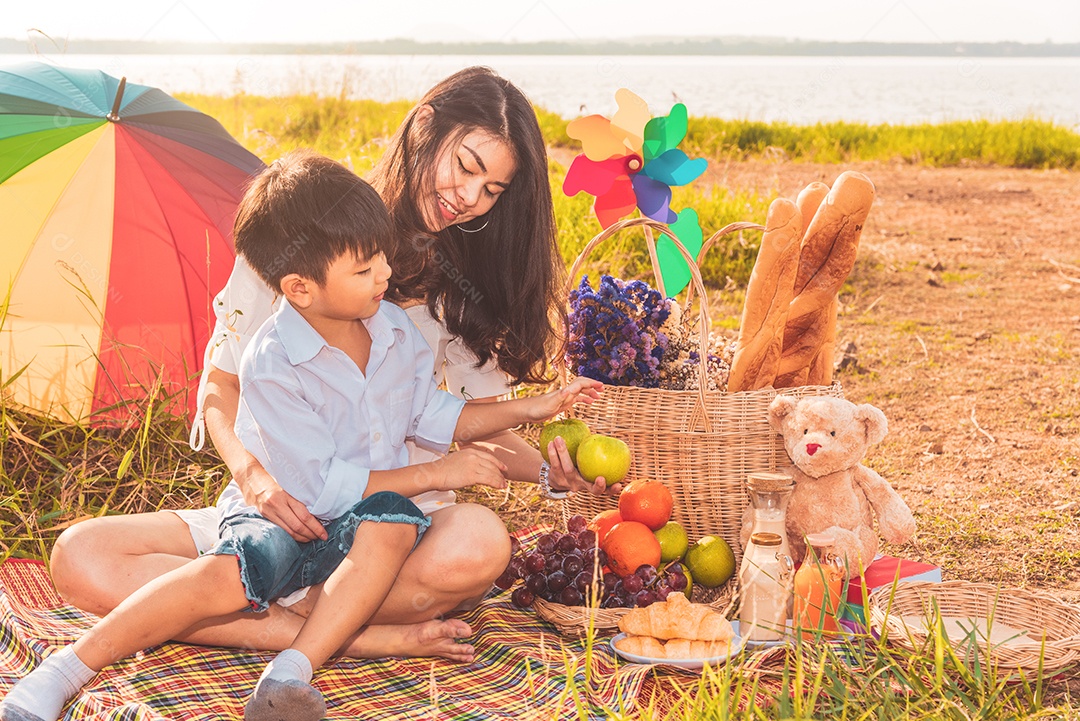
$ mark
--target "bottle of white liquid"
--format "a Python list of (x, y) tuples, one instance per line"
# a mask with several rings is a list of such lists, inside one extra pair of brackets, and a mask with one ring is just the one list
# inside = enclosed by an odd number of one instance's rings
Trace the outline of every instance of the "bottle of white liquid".
[(785, 635), (789, 604), (792, 594), (793, 565), (789, 556), (781, 551), (781, 536), (776, 533), (753, 533), (744, 555), (739, 577), (740, 609), (740, 635), (748, 641), (756, 642), (777, 641)]
[(786, 510), (794, 485), (791, 475), (781, 472), (760, 472), (748, 474), (747, 487), (753, 511), (753, 522), (752, 533), (774, 533), (781, 537), (781, 553), (791, 557), (786, 527)]

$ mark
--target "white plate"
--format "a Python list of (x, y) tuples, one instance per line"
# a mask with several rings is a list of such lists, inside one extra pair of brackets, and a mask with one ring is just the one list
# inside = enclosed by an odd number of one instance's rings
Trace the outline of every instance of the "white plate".
[[(772, 641), (767, 641), (745, 640), (745, 645), (748, 649), (757, 650), (776, 647), (794, 642), (794, 636), (792, 620), (788, 618), (787, 623), (787, 631), (783, 639)], [(731, 623), (736, 634), (740, 634), (739, 620), (733, 620)]]
[(646, 664), (667, 664), (690, 670), (701, 670), (706, 663), (710, 665), (715, 666), (740, 653), (743, 649), (745, 642), (740, 636), (736, 635), (732, 638), (728, 653), (706, 658), (673, 659), (642, 656), (622, 651), (616, 647), (615, 642), (626, 637), (627, 633), (619, 633), (611, 639), (611, 646), (615, 653), (622, 658), (633, 663)]

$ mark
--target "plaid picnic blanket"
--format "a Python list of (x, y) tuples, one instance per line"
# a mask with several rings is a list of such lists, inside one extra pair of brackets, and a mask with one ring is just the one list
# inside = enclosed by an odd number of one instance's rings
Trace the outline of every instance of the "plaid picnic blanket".
[[(476, 609), (461, 616), (474, 630), (475, 661), (468, 666), (439, 659), (338, 660), (316, 672), (313, 683), (325, 695), (331, 719), (554, 719), (607, 718), (610, 712), (629, 713), (650, 707), (660, 715), (698, 687), (699, 674), (625, 663), (615, 657), (605, 637), (588, 646), (583, 640), (565, 638), (531, 611), (514, 608), (506, 592), (490, 595)], [(257, 678), (273, 654), (170, 643), (148, 649), (101, 672), (67, 708), (64, 720), (239, 719)], [(0, 567), (0, 695), (51, 653), (76, 640), (97, 618), (65, 604), (55, 591), (41, 562), (11, 559)], [(769, 704), (780, 686), (762, 677), (754, 703)], [(517, 534), (525, 546), (547, 528), (532, 528)]]

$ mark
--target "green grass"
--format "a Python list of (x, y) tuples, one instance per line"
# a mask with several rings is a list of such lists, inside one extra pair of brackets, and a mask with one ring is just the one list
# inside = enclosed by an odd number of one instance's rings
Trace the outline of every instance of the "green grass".
[[(987, 164), (1021, 168), (1080, 168), (1080, 132), (1035, 118), (1011, 121), (956, 121), (937, 124), (898, 125), (833, 122), (808, 125), (696, 117), (689, 120), (688, 135), (681, 147), (691, 155), (705, 157), (714, 162), (726, 159), (775, 158), (780, 150), (789, 160), (828, 163), (874, 160), (896, 160), (932, 166)], [(378, 153), (378, 140), (391, 135), (411, 105), (406, 100), (387, 103), (298, 95), (282, 97), (239, 95), (229, 97), (183, 94), (176, 97), (220, 120), (234, 136), (262, 157), (271, 159), (286, 150), (305, 145), (336, 158), (353, 158), (355, 163)], [(539, 123), (548, 145), (578, 150), (579, 144), (565, 134), (568, 119), (538, 107)]]
[[(1010, 673), (975, 649), (975, 634), (955, 645), (945, 636), (939, 611), (933, 610), (928, 627), (935, 629), (922, 638), (905, 635), (904, 643), (890, 643), (888, 630), (879, 639), (869, 635), (852, 635), (841, 641), (823, 642), (820, 636), (796, 641), (794, 647), (741, 667), (729, 664), (705, 668), (697, 679), (660, 674), (656, 677), (657, 695), (670, 700), (635, 713), (614, 712), (591, 703), (579, 693), (572, 696), (579, 718), (594, 718), (599, 712), (619, 721), (663, 719), (685, 721), (708, 719), (739, 721), (823, 719), (927, 720), (952, 719), (1056, 719), (1077, 717), (1071, 702), (1042, 673)], [(595, 639), (591, 633), (586, 640), (587, 650), (606, 639)], [(577, 667), (566, 661), (568, 679)]]
[(706, 118), (693, 118), (689, 125), (688, 139), (684, 146), (688, 153), (706, 157), (743, 159), (765, 155), (773, 158), (779, 148), (790, 160), (835, 163), (868, 160), (901, 161), (932, 166), (953, 166), (963, 164), (989, 164), (1021, 168), (1080, 168), (1080, 134), (1049, 122), (1033, 119), (1017, 121), (959, 121), (937, 124), (896, 125), (837, 122), (800, 125)]

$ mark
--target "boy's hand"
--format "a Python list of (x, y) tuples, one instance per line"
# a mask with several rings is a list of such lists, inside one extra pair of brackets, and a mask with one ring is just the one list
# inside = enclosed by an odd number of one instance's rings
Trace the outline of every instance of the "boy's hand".
[(327, 534), (324, 527), (308, 510), (306, 506), (287, 493), (261, 465), (254, 464), (245, 475), (243, 482), (237, 479), (246, 503), (254, 507), (263, 516), (288, 532), (291, 537), (298, 542), (303, 543), (319, 539), (326, 540)]
[(578, 402), (582, 402), (590, 404), (599, 398), (603, 384), (599, 381), (588, 378), (578, 377), (565, 387), (531, 399), (533, 403), (530, 409), (530, 421), (542, 421), (569, 410)]
[(442, 477), (441, 490), (454, 490), (475, 485), (482, 485), (497, 489), (505, 489), (507, 485), (506, 473), (507, 467), (491, 452), (477, 448), (471, 447), (453, 452), (433, 463)]

